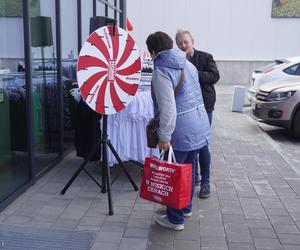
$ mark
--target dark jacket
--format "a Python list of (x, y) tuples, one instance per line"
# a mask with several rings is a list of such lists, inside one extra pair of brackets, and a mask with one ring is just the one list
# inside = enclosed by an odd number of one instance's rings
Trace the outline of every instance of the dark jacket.
[(202, 92), (205, 107), (207, 111), (208, 112), (212, 112), (214, 109), (214, 107), (216, 99), (216, 95), (214, 85), (220, 78), (219, 72), (216, 64), (214, 60), (212, 55), (208, 53), (200, 51), (194, 49), (194, 53), (192, 58), (190, 60), (195, 66), (196, 67), (198, 71), (200, 84)]

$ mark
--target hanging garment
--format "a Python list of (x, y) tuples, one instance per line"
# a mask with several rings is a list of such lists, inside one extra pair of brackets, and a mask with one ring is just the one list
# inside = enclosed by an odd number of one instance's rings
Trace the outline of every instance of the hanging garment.
[(100, 160), (101, 156), (101, 151), (100, 146), (98, 143), (101, 137), (100, 123), (99, 122), (102, 117), (102, 115), (95, 112), (81, 99), (77, 107), (76, 117), (75, 138), (75, 145), (77, 156), (82, 157), (85, 159), (88, 157), (89, 153), (93, 151), (96, 146), (100, 147), (96, 151), (95, 149), (95, 153), (90, 159), (90, 161), (95, 161)]

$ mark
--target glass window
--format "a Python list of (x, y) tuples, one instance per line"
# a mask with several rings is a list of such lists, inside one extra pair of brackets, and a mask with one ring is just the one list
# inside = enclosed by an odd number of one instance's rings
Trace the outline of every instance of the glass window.
[(78, 39), (77, 0), (65, 0), (61, 2), (61, 37), (62, 63), (63, 85), (63, 95), (64, 105), (63, 109), (64, 113), (64, 149), (67, 149), (74, 145), (75, 113), (77, 103), (71, 93), (74, 88), (77, 88), (76, 79), (76, 70), (78, 55)]
[(60, 2), (61, 8), (61, 33), (62, 39), (61, 43), (62, 57), (64, 59), (73, 59), (73, 57), (78, 55), (78, 36), (77, 7), (77, 0), (65, 0)]
[(31, 10), (34, 8), (30, 4), (31, 22), (32, 60), (32, 101), (33, 123), (34, 145), (34, 159), (35, 173), (37, 174), (41, 172), (52, 162), (58, 157), (59, 141), (59, 126), (58, 99), (57, 74), (56, 53), (55, 4), (55, 0), (44, 0), (40, 1), (33, 1), (40, 4), (40, 11), (37, 13)]
[(120, 26), (121, 25), (121, 21), (122, 15), (119, 13), (117, 13), (117, 26)]
[(0, 30), (1, 34), (0, 39), (0, 126), (0, 202), (7, 198), (11, 194), (24, 184), (30, 179), (30, 171), (28, 161), (27, 133), (26, 112), (26, 102), (25, 69), (23, 28), (22, 1), (15, 1), (9, 4), (14, 8), (9, 8), (4, 5), (10, 1), (6, 1), (2, 7), (0, 17)]
[(298, 74), (297, 74), (300, 64), (296, 64), (294, 65), (289, 67), (284, 70), (283, 71), (288, 74), (291, 75), (300, 75)]
[(299, 66), (295, 74), (296, 75), (300, 75), (300, 66)]
[(89, 35), (90, 18), (93, 17), (93, 0), (85, 0), (81, 7), (82, 25), (82, 46), (88, 37)]
[(96, 6), (96, 15), (99, 16), (105, 16), (105, 4), (101, 2), (97, 1)]
[(108, 8), (108, 17), (115, 19), (113, 18), (115, 18), (114, 13), (114, 9), (110, 8)]
[(286, 63), (286, 61), (284, 60), (276, 60), (271, 63), (264, 66), (257, 70), (255, 70), (255, 73), (260, 73), (268, 71), (270, 71), (270, 70), (279, 66), (282, 64)]

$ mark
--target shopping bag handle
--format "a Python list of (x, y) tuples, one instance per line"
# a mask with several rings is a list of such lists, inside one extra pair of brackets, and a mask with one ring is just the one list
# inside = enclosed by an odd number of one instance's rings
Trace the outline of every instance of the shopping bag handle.
[[(168, 155), (167, 162), (170, 163), (177, 163), (176, 158), (172, 147), (171, 144), (168, 151)], [(160, 159), (163, 160), (164, 160), (164, 156), (166, 151), (162, 150), (161, 149), (160, 155)]]

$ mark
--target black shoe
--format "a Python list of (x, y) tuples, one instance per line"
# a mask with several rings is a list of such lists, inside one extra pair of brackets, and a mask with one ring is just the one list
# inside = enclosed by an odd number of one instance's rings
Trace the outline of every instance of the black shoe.
[(202, 184), (201, 187), (199, 195), (199, 198), (202, 199), (208, 198), (210, 195), (210, 184), (208, 183), (206, 184)]

